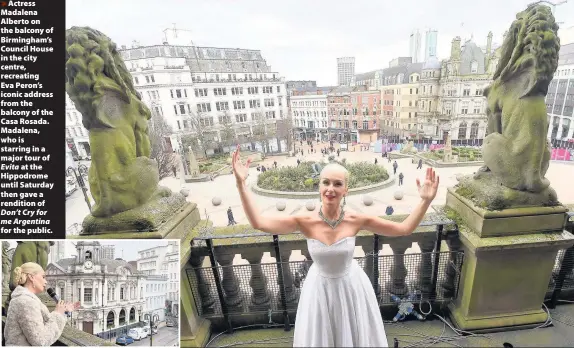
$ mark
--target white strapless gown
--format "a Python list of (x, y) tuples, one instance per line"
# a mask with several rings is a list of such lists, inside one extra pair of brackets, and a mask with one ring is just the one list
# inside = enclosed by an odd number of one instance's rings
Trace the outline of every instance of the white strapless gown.
[(304, 282), (299, 301), (296, 318), (293, 343), (293, 347), (388, 347), (387, 339), (377, 300), (371, 282), (363, 270), (353, 258), (355, 246), (355, 237), (346, 237), (329, 246), (317, 240), (307, 239), (308, 250), (314, 262), (310, 268)]

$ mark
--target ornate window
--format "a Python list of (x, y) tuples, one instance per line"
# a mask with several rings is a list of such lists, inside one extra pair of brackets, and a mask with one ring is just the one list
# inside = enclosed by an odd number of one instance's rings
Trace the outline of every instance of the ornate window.
[(458, 139), (466, 139), (467, 126), (466, 122), (462, 122), (459, 126)]

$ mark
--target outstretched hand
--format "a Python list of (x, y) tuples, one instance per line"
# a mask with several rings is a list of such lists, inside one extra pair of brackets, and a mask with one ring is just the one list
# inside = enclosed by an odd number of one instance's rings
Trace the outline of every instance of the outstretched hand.
[(241, 163), (240, 152), (240, 146), (238, 145), (232, 156), (232, 166), (234, 175), (238, 184), (243, 183), (247, 178), (249, 174), (249, 167), (251, 162), (251, 158), (248, 158), (245, 165)]
[(435, 171), (431, 168), (427, 168), (426, 177), (422, 186), (418, 177), (416, 180), (417, 187), (421, 198), (426, 201), (432, 201), (435, 197), (437, 193), (439, 182), (439, 176), (436, 175)]

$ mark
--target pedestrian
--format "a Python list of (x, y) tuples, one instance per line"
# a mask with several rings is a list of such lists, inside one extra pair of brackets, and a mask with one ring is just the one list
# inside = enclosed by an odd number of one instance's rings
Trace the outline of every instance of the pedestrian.
[(277, 169), (277, 161), (274, 161), (274, 168)]
[(403, 183), (404, 176), (402, 172), (399, 174), (399, 185), (400, 187)]
[(340, 151), (338, 148), (337, 153), (338, 158), (340, 155)]
[(417, 169), (421, 169), (422, 167), (422, 159), (419, 159), (418, 165)]
[(266, 172), (266, 170), (267, 170), (265, 166), (263, 166), (262, 165), (261, 170), (262, 173)]
[(301, 165), (300, 164), (300, 159), (297, 159), (297, 166)]
[(386, 212), (385, 210), (386, 215), (390, 216), (391, 215), (395, 212), (394, 211), (393, 207), (389, 205), (388, 207), (387, 205)]
[(379, 164), (378, 163), (378, 159), (376, 157), (375, 159), (375, 165)]
[(256, 168), (256, 169), (259, 173), (261, 170), (261, 166), (259, 163)]
[(177, 177), (177, 170), (175, 165), (173, 166), (172, 167), (174, 177)]
[(228, 221), (228, 226), (234, 225), (237, 224), (235, 220), (234, 219), (233, 213), (231, 207), (229, 207), (227, 211)]
[[(396, 160), (395, 160), (393, 164), (394, 173), (396, 176), (397, 167), (398, 169), (398, 164)], [(390, 162), (390, 159), (389, 160)]]

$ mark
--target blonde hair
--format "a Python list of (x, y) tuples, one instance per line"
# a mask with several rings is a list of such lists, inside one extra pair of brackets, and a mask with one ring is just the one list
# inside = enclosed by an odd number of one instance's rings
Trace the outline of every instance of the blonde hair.
[(14, 286), (23, 285), (28, 281), (30, 275), (34, 275), (38, 273), (43, 271), (43, 268), (39, 264), (32, 262), (27, 262), (18, 267), (13, 270), (13, 278)]
[(323, 172), (330, 170), (341, 172), (344, 174), (345, 182), (345, 187), (348, 187), (350, 175), (348, 170), (343, 166), (337, 163), (331, 163), (327, 165), (321, 170), (320, 177), (324, 176), (323, 175)]

